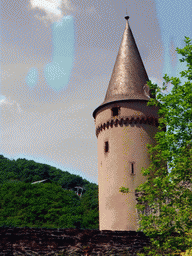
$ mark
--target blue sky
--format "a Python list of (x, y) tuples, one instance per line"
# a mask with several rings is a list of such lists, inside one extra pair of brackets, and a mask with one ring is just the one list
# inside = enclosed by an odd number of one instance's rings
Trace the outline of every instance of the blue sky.
[(178, 76), (179, 72), (184, 69), (185, 65), (179, 62), (174, 48), (184, 46), (184, 36), (192, 37), (192, 22), (191, 18), (192, 4), (190, 0), (183, 1), (179, 0), (169, 1), (162, 0), (130, 1), (78, 1), (74, 2), (67, 0), (45, 0), (11, 1), (3, 0), (1, 4), (1, 83), (0, 107), (1, 113), (1, 143), (0, 154), (12, 159), (24, 158), (51, 165), (81, 176), (92, 182), (98, 183), (97, 162), (97, 142), (92, 114), (95, 108), (103, 102), (125, 26), (124, 16), (126, 7), (130, 18), (130, 25), (149, 77), (153, 81), (162, 84), (162, 75), (166, 73), (170, 76)]
[[(173, 76), (178, 76), (180, 71), (186, 68), (185, 63), (181, 63), (177, 60), (177, 64), (175, 67), (171, 65), (170, 46), (170, 42), (173, 41), (175, 46), (180, 48), (184, 47), (184, 37), (186, 36), (192, 38), (192, 20), (191, 18), (192, 4), (190, 0), (182, 1), (177, 0), (175, 1), (166, 1), (164, 0), (160, 1), (156, 1), (157, 15), (158, 20), (160, 24), (161, 29), (161, 33), (164, 49), (164, 61), (163, 74), (167, 73), (168, 75)], [(180, 56), (177, 54), (177, 58)]]

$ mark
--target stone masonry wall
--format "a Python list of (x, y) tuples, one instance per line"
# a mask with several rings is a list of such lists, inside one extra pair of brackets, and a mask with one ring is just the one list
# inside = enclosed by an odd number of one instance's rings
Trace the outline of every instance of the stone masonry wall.
[(74, 255), (137, 255), (137, 252), (142, 252), (144, 247), (149, 243), (149, 239), (141, 232), (129, 231), (105, 231), (82, 229), (58, 229), (36, 228), (16, 228), (0, 227), (0, 255)]

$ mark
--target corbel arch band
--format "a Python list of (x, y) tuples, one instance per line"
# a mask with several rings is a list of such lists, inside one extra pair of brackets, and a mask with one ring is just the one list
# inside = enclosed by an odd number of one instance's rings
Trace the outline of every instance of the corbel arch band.
[(132, 117), (120, 118), (115, 120), (111, 120), (106, 122), (102, 124), (96, 128), (96, 135), (98, 138), (99, 133), (104, 130), (107, 129), (109, 129), (109, 127), (113, 128), (114, 126), (117, 127), (118, 125), (122, 127), (123, 126), (128, 126), (130, 124), (146, 124), (151, 125), (157, 127), (159, 126), (158, 119), (158, 118), (142, 116), (140, 117)]

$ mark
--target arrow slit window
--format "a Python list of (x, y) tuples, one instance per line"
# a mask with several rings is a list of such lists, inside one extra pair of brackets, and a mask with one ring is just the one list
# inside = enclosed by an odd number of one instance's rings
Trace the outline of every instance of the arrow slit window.
[(132, 162), (130, 164), (130, 171), (131, 175), (134, 175), (135, 173), (135, 164), (136, 163)]
[(104, 151), (106, 154), (109, 150), (109, 145), (108, 141), (105, 141)]

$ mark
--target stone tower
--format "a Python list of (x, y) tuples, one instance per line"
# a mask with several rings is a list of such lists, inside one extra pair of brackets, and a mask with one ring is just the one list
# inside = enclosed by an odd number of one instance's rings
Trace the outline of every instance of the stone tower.
[[(158, 129), (158, 110), (155, 106), (151, 107), (146, 105), (151, 96), (150, 90), (147, 85), (148, 77), (128, 22), (129, 17), (126, 15), (126, 25), (119, 50), (108, 87), (104, 102), (94, 110), (93, 115), (96, 127), (96, 134), (98, 141), (98, 173), (99, 195), (99, 230), (115, 230), (124, 231), (128, 230), (137, 231), (137, 215), (135, 194), (135, 190), (139, 184), (143, 183), (146, 179), (141, 172), (142, 167), (147, 168), (151, 162), (146, 144), (155, 144), (154, 136)], [(119, 192), (121, 186), (129, 188), (129, 193), (126, 194)]]

